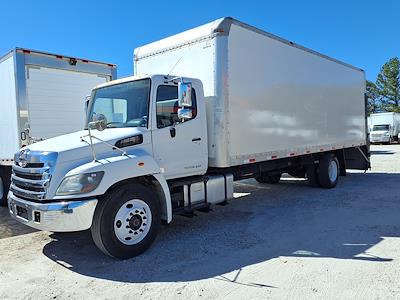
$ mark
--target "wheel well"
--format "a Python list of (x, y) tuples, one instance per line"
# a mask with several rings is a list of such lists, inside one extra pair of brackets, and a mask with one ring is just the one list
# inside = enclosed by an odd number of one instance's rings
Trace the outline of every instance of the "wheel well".
[(116, 183), (115, 183), (107, 189), (106, 193), (110, 193), (111, 192), (115, 189), (121, 186), (128, 185), (134, 183), (138, 183), (143, 185), (150, 186), (154, 187), (161, 209), (161, 214), (162, 220), (167, 220), (167, 209), (165, 201), (166, 198), (163, 190), (160, 184), (157, 179), (153, 176), (152, 175), (149, 175), (145, 176), (137, 177), (125, 179)]

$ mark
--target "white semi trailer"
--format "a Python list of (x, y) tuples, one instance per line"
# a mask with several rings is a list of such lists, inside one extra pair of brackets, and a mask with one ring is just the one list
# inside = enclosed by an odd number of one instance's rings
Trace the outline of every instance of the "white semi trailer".
[(385, 143), (390, 144), (394, 141), (398, 141), (398, 136), (400, 132), (400, 113), (390, 112), (384, 113), (376, 113), (370, 115), (370, 143)]
[(7, 205), (7, 194), (9, 186), (14, 154), (18, 149), (34, 142), (72, 132), (81, 129), (85, 122), (84, 105), (84, 99), (91, 91), (94, 86), (116, 79), (116, 66), (111, 64), (20, 48), (15, 48), (0, 58), (0, 186), (0, 205)]
[(123, 259), (138, 255), (147, 249), (155, 238), (161, 221), (171, 222), (175, 214), (190, 214), (196, 209), (208, 210), (210, 204), (223, 203), (233, 197), (233, 181), (254, 177), (259, 183), (277, 183), (282, 173), (288, 173), (298, 177), (306, 177), (312, 186), (335, 188), (340, 175), (346, 175), (346, 168), (365, 169), (369, 168), (365, 100), (365, 78), (362, 70), (328, 57), (230, 18), (225, 18), (139, 48), (135, 50), (135, 76), (117, 80), (100, 85), (93, 90), (88, 111), (88, 129), (33, 144), (16, 153), (9, 202), (10, 214), (17, 220), (34, 228), (52, 231), (77, 231), (91, 228), (92, 236), (99, 249), (110, 256)]

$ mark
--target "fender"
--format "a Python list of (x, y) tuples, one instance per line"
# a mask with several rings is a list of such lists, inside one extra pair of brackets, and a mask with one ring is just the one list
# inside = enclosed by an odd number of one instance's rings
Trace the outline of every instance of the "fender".
[(102, 159), (88, 163), (82, 165), (69, 171), (64, 177), (93, 172), (103, 171), (104, 175), (98, 187), (93, 191), (89, 193), (75, 195), (61, 196), (56, 196), (52, 199), (57, 200), (76, 199), (77, 197), (90, 197), (102, 195), (113, 185), (127, 179), (150, 175), (156, 179), (160, 185), (164, 193), (165, 207), (162, 213), (163, 217), (168, 223), (172, 221), (172, 207), (171, 198), (167, 182), (160, 169), (154, 158), (144, 151), (134, 151), (134, 154), (121, 155)]

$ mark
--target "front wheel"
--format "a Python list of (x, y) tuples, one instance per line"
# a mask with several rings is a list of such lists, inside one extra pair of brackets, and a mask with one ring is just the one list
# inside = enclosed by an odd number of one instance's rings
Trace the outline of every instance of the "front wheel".
[(99, 202), (96, 208), (91, 229), (92, 237), (97, 247), (104, 253), (110, 256), (120, 259), (129, 259), (142, 253), (152, 244), (156, 237), (160, 224), (161, 217), (160, 212), (160, 204), (155, 193), (148, 187), (136, 183), (119, 187), (106, 194)]

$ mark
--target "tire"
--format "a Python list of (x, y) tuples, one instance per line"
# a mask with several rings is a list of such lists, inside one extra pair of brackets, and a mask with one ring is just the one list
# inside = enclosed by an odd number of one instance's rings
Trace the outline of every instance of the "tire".
[(307, 167), (306, 175), (308, 180), (309, 185), (313, 187), (320, 187), (320, 186), (317, 173), (317, 165), (313, 164)]
[(279, 183), (281, 176), (281, 174), (274, 174), (276, 175), (271, 175), (259, 176), (255, 177), (255, 180), (260, 183), (265, 184), (274, 184)]
[(133, 183), (115, 188), (109, 192), (100, 199), (95, 211), (91, 228), (91, 232), (93, 240), (97, 247), (105, 254), (118, 259), (127, 259), (139, 255), (149, 248), (155, 239), (161, 222), (161, 212), (160, 203), (153, 189), (138, 183)]
[(323, 156), (320, 160), (319, 165), (317, 169), (318, 181), (321, 187), (326, 188), (332, 188), (336, 186), (339, 178), (340, 171), (340, 167), (339, 162), (336, 156), (332, 153), (328, 153)]
[(9, 189), (11, 181), (11, 168), (7, 168), (1, 167), (0, 170), (0, 206), (7, 206), (7, 196)]

